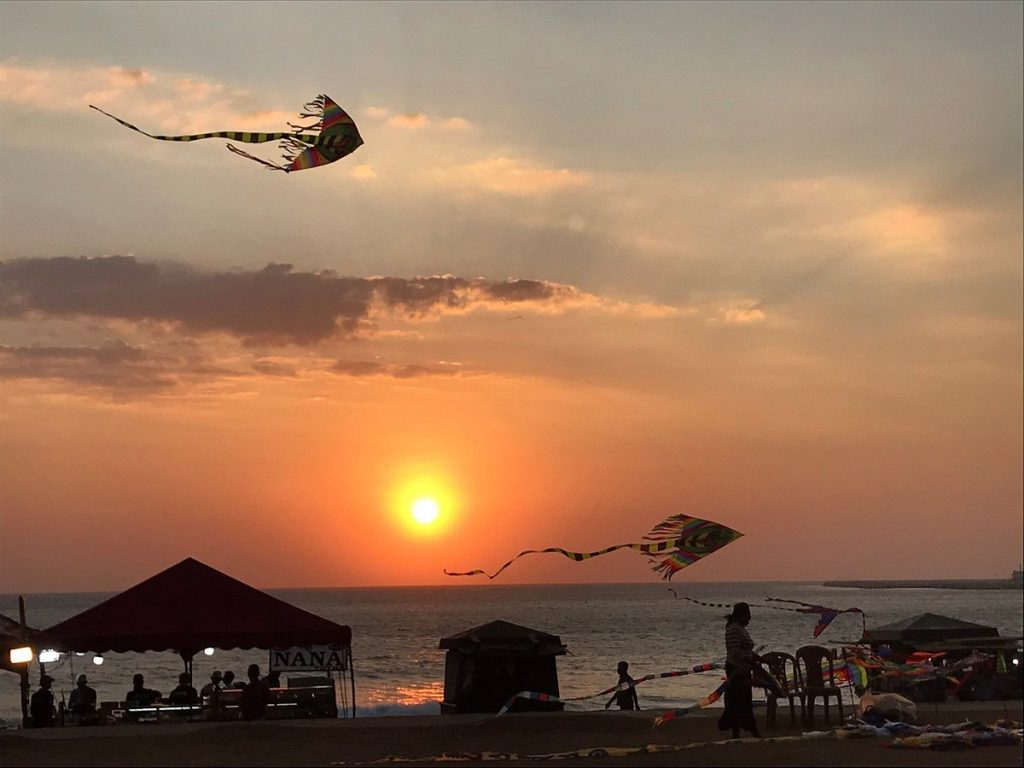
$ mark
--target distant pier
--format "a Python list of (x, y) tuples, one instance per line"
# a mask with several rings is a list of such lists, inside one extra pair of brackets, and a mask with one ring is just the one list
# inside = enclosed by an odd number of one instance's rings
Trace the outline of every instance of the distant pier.
[(1019, 590), (1023, 587), (1012, 579), (989, 579), (985, 580), (851, 580), (825, 581), (822, 586), (829, 587), (869, 589), (925, 588), (940, 589), (967, 590)]

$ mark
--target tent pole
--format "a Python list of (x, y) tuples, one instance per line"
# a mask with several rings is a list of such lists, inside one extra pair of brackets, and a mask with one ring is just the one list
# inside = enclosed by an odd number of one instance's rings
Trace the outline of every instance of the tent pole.
[[(23, 669), (19, 671), (21, 707), (23, 723), (23, 727), (28, 727), (30, 723), (29, 716), (29, 705), (30, 691), (29, 670), (30, 664), (26, 664)], [(24, 597), (19, 595), (18, 601), (19, 607), (19, 615), (21, 635), (24, 641), (27, 637), (26, 609)]]
[(354, 666), (351, 648), (349, 645), (348, 650), (348, 656), (352, 696), (352, 714), (353, 720), (356, 716), (356, 693), (355, 689)]
[[(183, 651), (178, 651), (184, 663), (184, 670), (188, 677), (188, 684), (194, 687), (193, 678), (193, 663), (194, 653)], [(189, 712), (189, 720), (192, 721), (193, 712), (193, 708), (190, 703)]]

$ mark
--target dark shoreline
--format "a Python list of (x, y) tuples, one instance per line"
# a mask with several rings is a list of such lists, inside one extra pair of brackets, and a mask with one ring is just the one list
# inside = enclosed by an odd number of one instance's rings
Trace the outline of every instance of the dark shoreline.
[(985, 580), (844, 580), (826, 581), (821, 585), (825, 587), (875, 589), (922, 588), (966, 590), (1021, 590), (1022, 586), (1009, 579), (987, 579)]

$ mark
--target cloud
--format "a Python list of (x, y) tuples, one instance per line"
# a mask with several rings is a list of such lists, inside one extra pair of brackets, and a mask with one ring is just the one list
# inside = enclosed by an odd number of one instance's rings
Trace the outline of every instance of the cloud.
[(436, 376), (454, 376), (466, 371), (460, 364), (443, 362), (433, 365), (411, 364), (400, 365), (394, 364), (384, 364), (374, 361), (352, 361), (338, 360), (331, 366), (330, 370), (335, 373), (356, 377), (389, 377), (397, 379), (406, 379)]
[(194, 356), (154, 355), (140, 348), (118, 341), (96, 347), (80, 346), (0, 346), (0, 380), (50, 380), (73, 384), (77, 387), (102, 389), (120, 395), (151, 394), (172, 389), (183, 383), (203, 380), (232, 373), (227, 370), (213, 366)]
[(762, 322), (766, 319), (766, 314), (757, 303), (749, 306), (732, 306), (723, 308), (722, 313), (725, 323), (733, 325), (744, 325)]
[(357, 166), (356, 166), (351, 170), (350, 175), (354, 178), (362, 180), (369, 180), (377, 178), (377, 173), (369, 164), (362, 164)]
[(585, 187), (591, 185), (591, 177), (585, 173), (564, 168), (550, 168), (530, 164), (521, 159), (504, 156), (494, 156), (489, 158), (450, 168), (437, 169), (435, 176), (444, 185), (479, 188), (492, 192), (514, 196), (529, 196)]
[(75, 66), (68, 64), (25, 64), (9, 59), (0, 63), (0, 102), (34, 110), (66, 112), (70, 109), (84, 109), (91, 104), (125, 112), (122, 116), (148, 131), (191, 132), (229, 129), (236, 130), (280, 130), (291, 120), (296, 120), (297, 111), (271, 110), (257, 100), (249, 91), (167, 72), (114, 66)]
[(70, 106), (85, 106), (91, 101), (107, 103), (125, 93), (153, 83), (156, 79), (151, 72), (141, 69), (129, 69), (115, 66), (97, 67), (23, 66), (8, 60), (0, 63), (0, 101), (38, 109), (64, 111)]
[(294, 377), (298, 376), (298, 371), (294, 365), (279, 362), (272, 360), (262, 358), (250, 364), (253, 370), (259, 373), (267, 376), (282, 377)]
[(376, 106), (370, 106), (365, 111), (366, 117), (383, 122), (387, 126), (413, 131), (431, 128), (435, 128), (452, 132), (463, 132), (475, 129), (474, 125), (468, 120), (460, 116), (442, 117), (432, 116), (421, 112), (403, 113), (397, 113), (387, 108)]
[(275, 343), (309, 345), (332, 338), (371, 335), (376, 323), (383, 319), (416, 322), (480, 310), (503, 311), (510, 309), (552, 314), (574, 309), (648, 318), (678, 316), (680, 309), (648, 303), (633, 304), (588, 294), (572, 286), (548, 281), (515, 279), (497, 281), (448, 275), (408, 278), (386, 277), (343, 277), (331, 271), (297, 272), (290, 265), (272, 263), (260, 270), (212, 272), (174, 263), (143, 263), (130, 256), (0, 260), (0, 318), (87, 318), (166, 325), (184, 334), (226, 334), (248, 343)]
[(370, 361), (343, 361), (339, 360), (332, 366), (331, 370), (337, 373), (358, 377), (381, 375), (385, 373), (386, 369), (381, 363)]
[(401, 114), (392, 116), (388, 121), (388, 124), (399, 128), (418, 129), (426, 126), (428, 122), (428, 118), (423, 113), (415, 113), (413, 114)]

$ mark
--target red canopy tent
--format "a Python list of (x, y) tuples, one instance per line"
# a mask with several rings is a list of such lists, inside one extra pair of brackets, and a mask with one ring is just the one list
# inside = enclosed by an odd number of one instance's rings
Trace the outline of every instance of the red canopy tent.
[(188, 558), (123, 592), (32, 637), (33, 646), (68, 652), (137, 652), (175, 650), (188, 664), (195, 653), (206, 647), (225, 649), (278, 648), (315, 645), (339, 645), (350, 648), (351, 629), (298, 608), (252, 587), (192, 558)]

